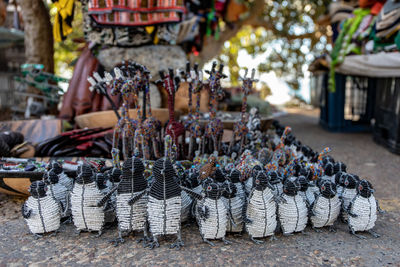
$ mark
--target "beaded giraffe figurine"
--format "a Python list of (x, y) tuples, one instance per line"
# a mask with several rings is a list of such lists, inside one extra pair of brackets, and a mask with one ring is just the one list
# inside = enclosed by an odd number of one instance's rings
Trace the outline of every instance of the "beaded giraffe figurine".
[(291, 127), (286, 127), (280, 139), (280, 143), (277, 146), (273, 153), (272, 159), (271, 160), (265, 167), (267, 171), (276, 171), (280, 170), (280, 166), (284, 163), (286, 162), (286, 154), (284, 150), (285, 143), (284, 145), (284, 143), (287, 136), (291, 131)]
[(185, 130), (184, 126), (179, 122), (175, 120), (174, 112), (175, 94), (179, 87), (180, 81), (179, 77), (174, 77), (173, 69), (169, 69), (167, 73), (160, 71), (160, 75), (162, 82), (162, 86), (167, 93), (168, 97), (168, 101), (169, 119), (168, 123), (166, 127), (165, 136), (170, 135), (177, 148), (177, 157), (183, 154), (181, 152), (182, 147), (179, 143), (180, 136), (184, 141)]
[(324, 175), (323, 161), (323, 157), (328, 153), (331, 152), (331, 148), (327, 147), (325, 147), (318, 156), (318, 163), (315, 165), (311, 164), (310, 167), (314, 174), (313, 179), (314, 180), (316, 180), (320, 178)]
[(239, 155), (242, 154), (243, 149), (246, 142), (246, 136), (249, 131), (247, 124), (248, 119), (246, 109), (247, 111), (247, 97), (248, 95), (251, 91), (253, 86), (253, 82), (257, 82), (258, 81), (254, 79), (255, 73), (255, 69), (252, 69), (252, 71), (251, 78), (247, 78), (247, 75), (248, 71), (246, 68), (245, 72), (244, 77), (239, 79), (243, 81), (242, 92), (243, 90), (243, 96), (241, 112), (241, 116), (240, 120), (235, 123), (233, 128), (233, 132), (229, 148), (229, 153), (231, 153), (236, 137), (240, 137), (240, 146)]
[[(190, 70), (190, 64), (188, 61), (186, 67), (186, 72), (182, 72), (182, 75), (188, 83), (189, 102), (188, 103), (188, 119), (186, 120), (184, 125), (186, 130), (189, 131), (189, 148), (187, 158), (191, 160), (193, 157), (193, 151), (194, 143), (198, 143), (198, 151), (201, 151), (201, 146), (204, 140), (202, 137), (204, 130), (202, 126), (199, 121), (200, 119), (200, 107), (201, 91), (203, 87), (203, 83), (202, 81), (203, 77), (202, 72), (198, 70), (198, 65), (196, 62), (194, 65), (193, 70)], [(192, 98), (192, 93), (196, 93), (196, 102), (195, 109), (193, 109)]]
[[(151, 159), (151, 146), (153, 149), (154, 155), (157, 159), (159, 157), (158, 150), (159, 143), (158, 142), (158, 136), (160, 131), (161, 125), (160, 121), (153, 117), (151, 112), (150, 91), (149, 87), (150, 81), (150, 71), (146, 67), (142, 65), (136, 64), (138, 70), (138, 74), (141, 78), (141, 84), (140, 82), (139, 90), (143, 92), (142, 99), (142, 104), (140, 118), (140, 123), (135, 132), (135, 139), (136, 149), (135, 153), (138, 153), (138, 147), (141, 145), (142, 150), (144, 159)], [(140, 106), (138, 104), (138, 117), (139, 115)], [(146, 119), (146, 110), (149, 116)]]
[(223, 77), (224, 78), (228, 77), (222, 73), (224, 65), (220, 64), (219, 70), (216, 70), (217, 63), (213, 62), (211, 71), (205, 71), (210, 75), (208, 81), (210, 92), (210, 121), (206, 126), (205, 133), (205, 137), (212, 141), (214, 152), (218, 155), (220, 145), (223, 134), (223, 125), (221, 121), (216, 116), (217, 112), (218, 98), (222, 98), (223, 94), (220, 81)]
[(111, 152), (113, 161), (113, 166), (120, 168), (119, 157), (119, 152), (118, 146), (120, 135), (122, 135), (122, 145), (123, 155), (124, 159), (128, 158), (129, 145), (132, 151), (135, 146), (133, 139), (135, 130), (138, 126), (138, 122), (135, 120), (129, 118), (129, 98), (132, 94), (136, 103), (137, 101), (137, 89), (139, 86), (140, 81), (140, 77), (132, 70), (134, 68), (133, 63), (129, 62), (120, 68), (114, 68), (115, 77), (112, 81), (112, 88), (111, 92), (113, 96), (114, 95), (121, 94), (123, 103), (121, 109), (121, 117), (118, 121), (114, 131), (113, 137), (112, 150)]

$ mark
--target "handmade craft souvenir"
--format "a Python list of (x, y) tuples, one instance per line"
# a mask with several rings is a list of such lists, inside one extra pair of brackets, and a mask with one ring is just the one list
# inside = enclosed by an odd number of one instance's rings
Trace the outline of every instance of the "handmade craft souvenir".
[(57, 231), (59, 229), (61, 216), (60, 206), (57, 202), (51, 195), (46, 193), (47, 189), (46, 184), (42, 181), (36, 181), (31, 184), (29, 191), (30, 191), (31, 195), (28, 199), (22, 206), (22, 214), (28, 226), (31, 233), (36, 237), (41, 237), (45, 233)]

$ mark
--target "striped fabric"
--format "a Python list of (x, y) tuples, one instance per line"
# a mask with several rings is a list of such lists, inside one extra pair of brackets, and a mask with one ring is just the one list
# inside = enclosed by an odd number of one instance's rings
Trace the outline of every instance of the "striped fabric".
[(179, 14), (185, 12), (184, 1), (182, 0), (89, 0), (88, 14), (99, 24), (108, 25), (141, 26), (172, 22), (179, 22), (180, 18)]

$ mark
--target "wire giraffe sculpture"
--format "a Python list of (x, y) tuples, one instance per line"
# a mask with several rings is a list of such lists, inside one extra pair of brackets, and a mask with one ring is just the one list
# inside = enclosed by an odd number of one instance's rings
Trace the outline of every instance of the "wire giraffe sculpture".
[[(206, 70), (206, 73), (210, 75), (207, 81), (209, 86), (210, 94), (210, 119), (209, 123), (205, 126), (205, 137), (212, 141), (214, 152), (212, 153), (218, 153), (222, 139), (223, 133), (223, 126), (222, 121), (215, 116), (217, 115), (218, 99), (221, 99), (223, 96), (223, 91), (221, 87), (221, 83), (220, 80), (227, 77), (227, 76), (222, 73), (224, 65), (220, 64), (219, 68), (220, 69), (216, 70), (217, 63), (213, 61), (212, 67), (210, 71)], [(203, 148), (204, 151), (204, 145)]]
[(229, 153), (232, 153), (232, 149), (235, 141), (237, 137), (240, 137), (240, 146), (239, 155), (242, 154), (243, 149), (245, 144), (246, 144), (247, 134), (249, 131), (247, 124), (248, 119), (247, 114), (247, 96), (252, 91), (253, 83), (259, 80), (254, 79), (255, 73), (255, 69), (252, 69), (252, 73), (250, 78), (247, 77), (248, 71), (246, 68), (244, 76), (239, 78), (239, 79), (243, 81), (242, 92), (243, 90), (243, 96), (240, 120), (235, 123), (233, 128), (233, 132), (229, 148)]

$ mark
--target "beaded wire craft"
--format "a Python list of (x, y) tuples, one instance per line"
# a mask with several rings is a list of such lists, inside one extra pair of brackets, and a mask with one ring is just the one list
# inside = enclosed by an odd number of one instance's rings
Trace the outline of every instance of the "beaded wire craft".
[(223, 125), (221, 120), (217, 118), (218, 99), (221, 99), (223, 96), (223, 91), (221, 85), (221, 79), (228, 77), (222, 73), (224, 65), (220, 64), (219, 68), (220, 69), (216, 70), (217, 63), (213, 61), (212, 67), (210, 71), (206, 70), (205, 72), (210, 75), (207, 81), (209, 87), (210, 95), (210, 120), (206, 127), (205, 132), (205, 136), (209, 141), (213, 148), (214, 153), (219, 154), (219, 151), (223, 133)]
[(259, 80), (254, 79), (255, 73), (255, 69), (252, 70), (252, 73), (250, 78), (247, 77), (248, 71), (246, 68), (244, 76), (239, 78), (239, 79), (243, 81), (242, 92), (243, 90), (243, 96), (241, 112), (240, 120), (234, 124), (233, 132), (231, 140), (229, 147), (229, 154), (231, 154), (232, 150), (236, 137), (240, 137), (240, 147), (239, 154), (241, 154), (243, 150), (249, 130), (247, 126), (248, 119), (247, 116), (247, 98), (248, 94), (252, 91), (253, 83)]

